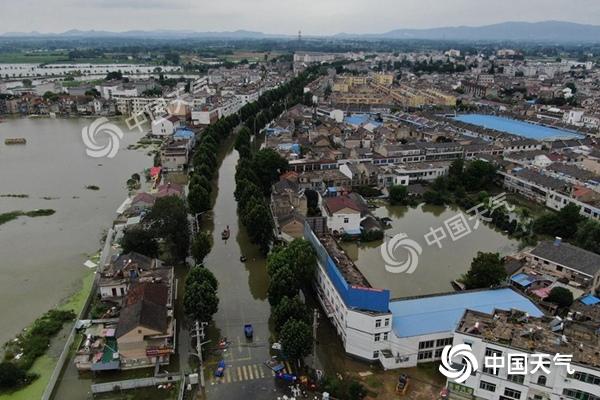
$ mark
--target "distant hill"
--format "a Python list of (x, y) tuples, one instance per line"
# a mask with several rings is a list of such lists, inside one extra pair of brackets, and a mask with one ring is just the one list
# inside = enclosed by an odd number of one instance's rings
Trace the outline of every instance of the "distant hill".
[[(331, 36), (320, 36), (325, 38), (366, 40), (399, 39), (451, 40), (460, 41), (529, 41), (552, 42), (600, 42), (600, 26), (557, 21), (546, 21), (544, 22), (507, 22), (482, 26), (464, 26), (423, 29), (397, 29), (384, 33), (364, 34), (342, 33)], [(0, 38), (34, 37), (39, 38), (130, 38), (173, 39), (189, 38), (196, 39), (253, 39), (276, 38), (296, 38), (292, 35), (274, 34), (243, 30), (214, 32), (200, 32), (189, 30), (157, 30), (149, 31), (135, 30), (122, 32), (70, 30), (62, 33), (12, 32), (1, 34)], [(319, 36), (308, 36), (307, 37), (318, 38)]]
[(163, 39), (194, 38), (251, 39), (257, 39), (269, 37), (283, 37), (283, 35), (275, 35), (265, 34), (261, 32), (248, 31), (244, 30), (215, 32), (198, 32), (190, 30), (159, 30), (147, 31), (137, 30), (118, 32), (91, 30), (86, 31), (78, 30), (71, 30), (60, 33), (19, 32), (8, 32), (0, 35), (0, 37), (7, 38), (21, 38), (25, 37), (46, 38), (140, 38)]
[(506, 22), (497, 24), (473, 27), (466, 26), (433, 28), (429, 29), (398, 29), (380, 34), (367, 34), (363, 35), (345, 34), (334, 35), (339, 38), (370, 39), (425, 39), (432, 40), (485, 41), (536, 41), (559, 42), (600, 42), (600, 26), (557, 21), (533, 22)]

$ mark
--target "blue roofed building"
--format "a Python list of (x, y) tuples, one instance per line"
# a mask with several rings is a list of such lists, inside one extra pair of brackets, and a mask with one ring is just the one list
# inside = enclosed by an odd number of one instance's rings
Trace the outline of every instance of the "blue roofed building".
[(496, 289), (478, 290), (391, 300), (389, 304), (389, 308), (392, 315), (392, 331), (389, 340), (389, 348), (381, 352), (380, 359), (385, 369), (411, 367), (421, 362), (429, 362), (439, 359), (443, 348), (452, 343), (454, 332), (459, 322), (467, 309), (491, 314), (494, 310), (517, 310), (525, 312), (534, 317), (540, 317), (545, 314), (529, 299), (511, 288), (498, 288)]
[(506, 287), (493, 289), (466, 291), (390, 300), (390, 290), (373, 287), (326, 229), (315, 235), (309, 223), (305, 223), (304, 238), (309, 241), (317, 256), (317, 264), (314, 288), (325, 315), (330, 321), (337, 333), (347, 354), (371, 362), (380, 362), (385, 369), (415, 367), (418, 363), (438, 360), (444, 347), (452, 344), (456, 327), (467, 309), (490, 314), (495, 310), (517, 310), (539, 318), (544, 314), (532, 301), (512, 288)]

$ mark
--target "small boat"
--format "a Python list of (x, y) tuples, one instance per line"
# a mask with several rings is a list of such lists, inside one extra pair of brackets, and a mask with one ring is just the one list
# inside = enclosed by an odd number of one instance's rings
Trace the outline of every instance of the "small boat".
[(246, 338), (251, 339), (253, 336), (253, 326), (250, 324), (245, 324), (244, 327), (244, 331)]
[(227, 240), (230, 236), (230, 230), (228, 225), (225, 230), (223, 230), (222, 234), (222, 238), (223, 240)]
[(27, 142), (25, 138), (8, 138), (4, 140), (5, 145), (23, 145)]

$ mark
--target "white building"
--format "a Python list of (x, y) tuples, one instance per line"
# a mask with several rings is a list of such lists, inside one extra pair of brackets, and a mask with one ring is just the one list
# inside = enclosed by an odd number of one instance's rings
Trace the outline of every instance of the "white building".
[(456, 326), (467, 308), (491, 313), (495, 307), (508, 309), (517, 308), (537, 317), (543, 315), (531, 301), (509, 288), (469, 291), (391, 300), (389, 290), (373, 288), (361, 272), (329, 234), (315, 236), (309, 225), (305, 223), (304, 236), (316, 251), (318, 264), (316, 269), (315, 290), (325, 314), (334, 326), (347, 354), (371, 362), (380, 362), (385, 369), (413, 367), (422, 362), (430, 362), (440, 358), (442, 347), (452, 343)]
[[(600, 346), (594, 328), (579, 322), (563, 321), (559, 319), (537, 318), (513, 312), (495, 310), (492, 314), (470, 311), (465, 312), (456, 329), (453, 345), (466, 344), (470, 345), (479, 367), (461, 384), (448, 380), (450, 398), (457, 399), (521, 400), (596, 400), (600, 399)], [(508, 371), (509, 355), (515, 353), (527, 356), (524, 373), (518, 374), (514, 370)], [(573, 374), (567, 373), (567, 366), (558, 363), (552, 359), (557, 354), (572, 355), (570, 367), (574, 370)], [(485, 366), (485, 356), (497, 356), (502, 359), (505, 367), (496, 369)], [(539, 368), (533, 373), (538, 357), (533, 354), (546, 354), (542, 359), (547, 370)], [(458, 364), (461, 360), (452, 360)]]
[(360, 227), (361, 217), (361, 211), (359, 206), (347, 196), (327, 197), (323, 200), (324, 215), (327, 215), (327, 225), (331, 232), (335, 234), (341, 234), (360, 235), (361, 231)]
[(171, 115), (171, 116), (159, 118), (159, 119), (152, 121), (152, 135), (155, 137), (163, 137), (172, 136), (176, 129), (182, 126), (182, 124), (179, 118), (175, 116)]

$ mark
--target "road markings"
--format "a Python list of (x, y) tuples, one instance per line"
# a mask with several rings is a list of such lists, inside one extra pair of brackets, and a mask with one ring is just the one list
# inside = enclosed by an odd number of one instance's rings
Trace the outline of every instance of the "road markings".
[(244, 379), (245, 380), (249, 379), (248, 378), (247, 372), (246, 370), (246, 366), (242, 366), (242, 371)]
[(238, 381), (241, 381), (242, 380), (241, 367), (238, 366), (236, 370), (237, 370), (237, 373)]
[(260, 378), (264, 378), (264, 374), (261, 367), (255, 364), (254, 366), (253, 364), (254, 371), (255, 369), (255, 374), (257, 378), (260, 376)]

